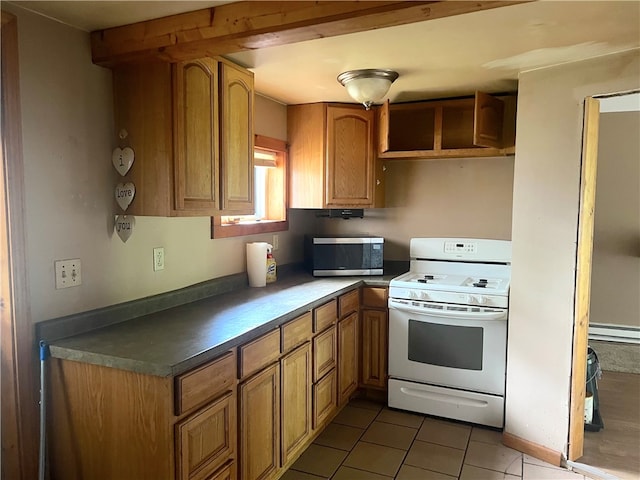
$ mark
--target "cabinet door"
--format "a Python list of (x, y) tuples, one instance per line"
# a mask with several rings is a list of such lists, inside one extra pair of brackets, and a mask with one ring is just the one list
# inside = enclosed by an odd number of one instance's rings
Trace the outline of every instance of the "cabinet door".
[(254, 81), (252, 73), (226, 63), (220, 62), (220, 101), (221, 105), (220, 132), (220, 174), (222, 179), (221, 186), (221, 207), (225, 212), (241, 214), (254, 214), (253, 186), (254, 170), (253, 153), (254, 147), (253, 124), (254, 98)]
[(174, 187), (175, 203), (174, 208), (179, 211), (191, 210), (197, 212), (214, 214), (218, 208), (218, 122), (218, 62), (210, 58), (176, 63), (173, 68), (174, 92), (174, 140), (175, 144), (174, 173), (175, 178)]
[(209, 477), (216, 469), (230, 458), (235, 450), (236, 440), (236, 396), (231, 392), (209, 406), (201, 410), (176, 426), (177, 469), (179, 480), (202, 480)]
[(499, 148), (503, 148), (503, 131), (504, 105), (503, 101), (490, 95), (480, 92), (476, 92), (475, 97), (474, 122), (473, 139), (475, 145), (479, 146)]
[(313, 381), (316, 382), (336, 366), (337, 356), (336, 327), (334, 326), (313, 338)]
[(328, 207), (337, 206), (373, 206), (374, 160), (374, 110), (367, 111), (360, 106), (354, 107), (343, 107), (327, 106), (327, 142), (326, 203)]
[(313, 386), (313, 429), (317, 430), (323, 427), (328, 420), (335, 412), (337, 408), (337, 394), (336, 369), (333, 369)]
[(222, 468), (211, 477), (206, 480), (236, 480), (236, 463), (232, 462)]
[(349, 400), (349, 396), (356, 390), (358, 383), (358, 313), (354, 312), (338, 323), (338, 404), (343, 405)]
[[(168, 216), (172, 214), (171, 192), (173, 143), (172, 136), (172, 78), (171, 65), (165, 62), (146, 62), (142, 64), (133, 64), (119, 65), (113, 69), (114, 112), (116, 140), (120, 147), (130, 146), (135, 152), (135, 160), (126, 176), (118, 181), (123, 182), (134, 182), (136, 189), (136, 195), (126, 211), (127, 215), (143, 215)], [(114, 211), (122, 213), (120, 207), (116, 206)]]
[(240, 421), (239, 431), (240, 439), (239, 443), (240, 451), (240, 477), (244, 480), (259, 480), (268, 478), (279, 468), (280, 446), (280, 369), (279, 364), (274, 364), (240, 385)]
[(361, 321), (362, 350), (361, 357), (361, 384), (370, 387), (385, 388), (387, 373), (388, 317), (387, 312), (382, 310), (375, 310), (363, 309)]
[(286, 464), (299, 450), (303, 445), (311, 431), (312, 398), (311, 357), (311, 343), (308, 342), (281, 359), (281, 396), (282, 406), (281, 413), (282, 465)]

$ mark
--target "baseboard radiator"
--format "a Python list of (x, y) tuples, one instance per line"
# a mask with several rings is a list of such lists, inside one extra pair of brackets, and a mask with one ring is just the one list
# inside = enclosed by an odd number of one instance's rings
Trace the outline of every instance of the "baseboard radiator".
[(634, 344), (640, 344), (640, 328), (631, 326), (607, 324), (589, 324), (589, 340), (594, 340)]

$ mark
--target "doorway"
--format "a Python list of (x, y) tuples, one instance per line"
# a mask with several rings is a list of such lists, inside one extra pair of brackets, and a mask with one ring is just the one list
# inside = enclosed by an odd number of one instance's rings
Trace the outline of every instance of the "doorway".
[[(593, 455), (593, 437), (589, 438), (589, 454), (583, 458), (585, 437), (584, 426), (584, 404), (587, 350), (592, 301), (594, 297), (593, 266), (594, 238), (602, 245), (602, 226), (594, 235), (594, 223), (598, 217), (595, 211), (596, 185), (599, 192), (602, 185), (597, 181), (596, 164), (608, 161), (605, 165), (609, 170), (613, 161), (619, 161), (621, 151), (609, 152), (605, 156), (599, 146), (603, 130), (603, 113), (636, 110), (635, 115), (640, 115), (640, 94), (636, 91), (624, 94), (604, 95), (597, 99), (590, 97), (585, 100), (585, 107), (579, 224), (574, 333), (569, 448), (569, 459), (588, 464), (607, 471), (609, 466), (601, 463)], [(624, 232), (630, 222), (618, 220), (620, 224), (615, 228), (604, 226), (607, 231), (604, 237), (619, 250), (627, 250), (627, 255), (634, 261), (640, 261), (640, 252), (633, 246), (640, 234), (640, 223), (631, 229), (632, 233)], [(610, 211), (601, 211), (600, 215), (611, 223), (611, 216), (618, 218), (627, 214), (630, 207), (622, 201), (615, 207), (608, 207)], [(637, 153), (628, 153), (632, 158), (633, 168), (627, 166), (622, 178), (626, 175), (633, 183), (634, 173), (637, 178)], [(620, 464), (627, 464), (633, 479), (637, 476), (637, 459), (627, 457), (620, 460)], [(603, 198), (620, 194), (614, 190), (623, 188), (619, 177), (618, 182), (608, 194), (605, 188), (600, 194), (600, 205)], [(611, 270), (606, 274), (610, 284), (623, 272)], [(630, 393), (640, 389), (638, 382), (628, 380), (623, 383), (629, 383)], [(620, 286), (609, 294), (609, 297), (622, 295)], [(637, 144), (637, 131), (632, 128), (630, 136)], [(615, 316), (611, 303), (607, 310), (607, 315)], [(594, 285), (601, 290), (602, 286), (599, 275)], [(637, 441), (628, 446), (637, 451)], [(637, 291), (629, 301), (637, 302)], [(614, 386), (617, 380), (615, 375), (610, 380)], [(611, 395), (611, 385), (607, 385), (608, 395)], [(610, 396), (604, 404), (612, 405)], [(616, 148), (621, 142), (621, 137), (616, 140)], [(596, 290), (597, 296), (603, 297), (602, 292)], [(615, 421), (609, 430), (615, 430)], [(637, 420), (632, 428), (638, 429)], [(620, 302), (619, 298), (607, 301)], [(630, 218), (637, 214), (631, 213)], [(633, 198), (630, 202), (633, 208)], [(623, 312), (624, 308), (617, 311)]]
[(2, 436), (2, 478), (21, 479), (36, 478), (38, 434), (38, 407), (35, 393), (38, 387), (34, 370), (37, 356), (28, 304), (28, 288), (26, 274), (22, 143), (18, 64), (18, 41), (16, 17), (2, 10), (1, 37), (1, 100), (2, 126), (1, 133), (0, 178), (2, 185), (0, 192), (0, 297), (1, 304), (0, 317), (1, 374), (2, 405), (0, 416)]

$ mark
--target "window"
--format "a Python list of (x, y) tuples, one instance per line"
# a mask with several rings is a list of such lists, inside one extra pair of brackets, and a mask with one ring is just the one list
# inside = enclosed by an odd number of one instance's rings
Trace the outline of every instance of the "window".
[(238, 216), (216, 216), (212, 218), (212, 239), (288, 230), (288, 223), (286, 215), (286, 142), (264, 136), (256, 135), (254, 153), (254, 214)]

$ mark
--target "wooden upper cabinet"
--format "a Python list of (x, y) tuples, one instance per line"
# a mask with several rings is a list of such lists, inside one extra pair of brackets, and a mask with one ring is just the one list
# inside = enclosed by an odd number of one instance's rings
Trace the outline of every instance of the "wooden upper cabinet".
[(136, 190), (134, 200), (124, 213), (116, 206), (116, 212), (137, 215), (168, 216), (208, 216), (224, 214), (253, 214), (253, 110), (254, 106), (253, 73), (220, 58), (204, 58), (171, 64), (162, 62), (120, 65), (113, 68), (114, 84), (116, 140), (119, 147), (131, 147), (135, 153), (135, 162), (121, 182), (133, 182)]
[(380, 158), (432, 158), (465, 157), (500, 156), (514, 153), (515, 138), (516, 95), (493, 96), (477, 91), (475, 97), (393, 104), (387, 102), (378, 108), (378, 150)]
[(288, 106), (288, 129), (290, 172), (290, 208), (366, 208), (383, 206), (384, 197), (377, 194), (376, 184), (383, 181), (375, 176), (383, 170), (377, 168), (375, 148), (375, 116), (373, 111), (368, 111), (359, 105), (315, 103)]
[(244, 214), (253, 214), (254, 203), (253, 194), (254, 163), (253, 159), (254, 141), (253, 126), (254, 104), (254, 80), (253, 73), (227, 62), (220, 61), (221, 104), (220, 165), (222, 179), (221, 192), (222, 210), (229, 213)]
[(173, 68), (174, 94), (174, 133), (175, 155), (174, 159), (175, 191), (175, 208), (180, 211), (185, 210), (208, 211), (214, 212), (219, 209), (218, 200), (218, 108), (218, 63), (213, 59), (204, 59), (178, 63)]

